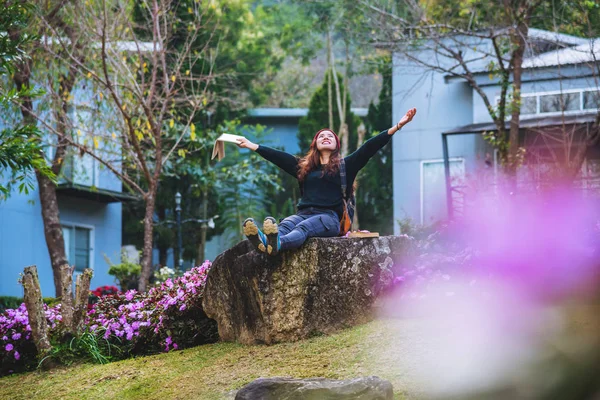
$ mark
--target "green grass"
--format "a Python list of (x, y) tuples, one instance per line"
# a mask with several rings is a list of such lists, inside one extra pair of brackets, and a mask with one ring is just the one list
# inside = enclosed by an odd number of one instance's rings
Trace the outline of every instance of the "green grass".
[(406, 376), (388, 371), (386, 367), (387, 362), (378, 355), (377, 360), (373, 360), (373, 352), (389, 330), (385, 326), (391, 322), (378, 321), (346, 330), (334, 335), (315, 337), (304, 341), (266, 346), (247, 346), (231, 343), (218, 343), (158, 355), (143, 357), (102, 365), (83, 364), (47, 371), (35, 372), (0, 378), (0, 399), (45, 399), (50, 398), (73, 399), (97, 399), (108, 398), (131, 399), (151, 399), (176, 398), (215, 399), (232, 398), (232, 392), (259, 377), (290, 376), (298, 378), (323, 377), (339, 379), (370, 375), (376, 375), (393, 382), (396, 399), (408, 398)]
[[(233, 399), (233, 392), (258, 377), (289, 376), (298, 378), (321, 377), (339, 379), (373, 375), (389, 380), (393, 386), (396, 399), (412, 399), (424, 395), (429, 381), (419, 381), (416, 371), (422, 368), (426, 359), (435, 356), (435, 338), (423, 335), (424, 323), (418, 319), (399, 319), (395, 320), (380, 320), (342, 331), (332, 336), (319, 336), (295, 343), (284, 343), (271, 346), (247, 346), (231, 343), (220, 343), (102, 365), (94, 364), (82, 364), (46, 371), (35, 372), (0, 378), (0, 399), (122, 399)], [(565, 366), (551, 360), (581, 360), (586, 353), (595, 354), (600, 345), (598, 330), (600, 323), (600, 304), (549, 310), (553, 318), (547, 319), (551, 331), (556, 328), (556, 312), (561, 312), (563, 324), (552, 336), (538, 338), (546, 342), (544, 359), (550, 362), (539, 365), (552, 371)], [(529, 391), (533, 381), (526, 380), (522, 382)], [(534, 371), (542, 371), (535, 362), (532, 366)], [(545, 382), (546, 374), (540, 373), (541, 382)], [(443, 329), (438, 336), (445, 336)], [(473, 396), (478, 399), (485, 396)]]

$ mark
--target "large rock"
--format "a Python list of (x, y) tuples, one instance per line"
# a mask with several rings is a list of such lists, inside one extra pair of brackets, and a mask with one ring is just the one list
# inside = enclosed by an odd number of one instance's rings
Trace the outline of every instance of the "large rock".
[(376, 377), (359, 378), (348, 380), (334, 380), (322, 378), (304, 379), (280, 378), (260, 378), (243, 387), (236, 395), (235, 400), (277, 400), (281, 399), (292, 400), (320, 400), (324, 399), (333, 400), (393, 400), (393, 388), (390, 382)]
[(377, 296), (391, 284), (394, 276), (393, 269), (401, 264), (411, 254), (412, 239), (406, 236), (390, 236), (386, 237), (358, 239), (336, 238), (310, 238), (301, 249), (282, 253), (274, 258), (254, 250), (248, 241), (241, 242), (216, 258), (208, 275), (203, 304), (204, 309), (208, 316), (216, 320), (220, 338), (224, 341), (238, 341), (245, 344), (272, 343), (298, 340), (317, 334), (330, 333), (342, 328), (363, 323), (371, 319), (373, 303)]

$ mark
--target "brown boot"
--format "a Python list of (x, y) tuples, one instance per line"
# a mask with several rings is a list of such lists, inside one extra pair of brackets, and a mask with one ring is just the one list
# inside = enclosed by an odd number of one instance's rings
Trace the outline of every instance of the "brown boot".
[(281, 246), (280, 241), (278, 230), (278, 226), (275, 218), (271, 217), (266, 217), (263, 223), (263, 230), (266, 237), (266, 244), (267, 254), (272, 255), (276, 255), (279, 251)]
[(243, 223), (243, 232), (244, 234), (250, 242), (255, 247), (261, 252), (265, 253), (267, 240), (264, 233), (259, 229), (255, 222), (253, 218), (247, 218)]

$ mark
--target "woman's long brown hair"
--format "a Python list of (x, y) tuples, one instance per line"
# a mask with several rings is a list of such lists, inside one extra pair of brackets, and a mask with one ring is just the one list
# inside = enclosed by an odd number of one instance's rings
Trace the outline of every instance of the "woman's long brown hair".
[[(312, 171), (318, 168), (320, 164), (320, 154), (317, 148), (317, 140), (319, 133), (326, 130), (335, 133), (330, 129), (323, 129), (316, 133), (311, 144), (308, 152), (304, 157), (299, 160), (298, 178), (300, 182), (303, 182), (307, 175)], [(338, 148), (331, 153), (328, 164), (324, 165), (322, 177), (326, 174), (331, 175), (335, 175), (339, 169), (340, 150), (338, 144)]]

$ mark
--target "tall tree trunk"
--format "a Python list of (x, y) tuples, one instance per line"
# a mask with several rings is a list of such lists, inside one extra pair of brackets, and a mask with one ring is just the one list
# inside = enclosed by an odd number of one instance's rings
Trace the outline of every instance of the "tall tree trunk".
[(56, 188), (55, 184), (48, 178), (36, 172), (37, 182), (38, 182), (40, 201), (44, 230), (44, 234), (52, 268), (55, 287), (55, 295), (58, 299), (62, 296), (63, 290), (60, 268), (68, 263), (65, 251), (65, 244), (60, 219)]
[[(65, 245), (60, 220), (58, 203), (55, 184), (50, 179), (36, 171), (36, 177), (38, 185), (44, 230), (45, 239), (51, 263), (55, 288), (55, 297), (60, 298), (63, 291), (60, 268), (64, 265), (68, 263), (65, 250)], [(17, 67), (17, 71), (13, 77), (17, 90), (30, 87), (31, 65), (31, 60), (27, 60), (20, 63)], [(21, 111), (24, 122), (31, 125), (36, 125), (36, 119), (33, 113), (33, 102), (31, 97), (27, 96), (22, 98)], [(66, 149), (65, 143), (59, 140), (52, 167), (53, 172), (58, 176)], [(57, 127), (64, 130), (64, 124), (59, 122)]]
[(327, 71), (328, 107), (329, 125), (329, 129), (334, 129), (333, 116), (332, 81), (332, 70), (331, 65), (332, 61), (331, 56), (332, 51), (331, 34), (329, 28), (327, 31)]
[[(524, 42), (518, 33), (515, 38), (513, 36), (514, 44), (519, 47), (515, 50), (514, 61), (515, 61), (513, 73), (513, 100), (510, 125), (509, 138), (509, 152), (508, 156), (509, 166), (509, 175), (514, 176), (516, 172), (519, 146), (520, 116), (520, 109), (519, 105), (521, 100), (521, 88), (522, 66), (524, 51)], [(525, 25), (525, 35), (528, 28)]]
[[(349, 51), (348, 47), (349, 47), (348, 41), (344, 39), (346, 57), (345, 60), (344, 73), (342, 82), (343, 82), (342, 105), (343, 109), (342, 110), (342, 115), (347, 116), (347, 101), (346, 101), (348, 93), (349, 88), (348, 87), (348, 80), (350, 64)], [(345, 123), (345, 118), (344, 121)]]
[(153, 235), (153, 218), (155, 209), (156, 195), (156, 186), (153, 182), (149, 182), (149, 187), (147, 195), (145, 199), (145, 214), (143, 223), (144, 225), (144, 237), (142, 259), (141, 265), (142, 267), (140, 278), (138, 285), (138, 290), (141, 292), (145, 292), (148, 288), (150, 276), (152, 272)]
[[(510, 184), (514, 189), (516, 186), (516, 173), (519, 161), (519, 145), (521, 90), (522, 82), (522, 67), (524, 55), (526, 48), (526, 40), (528, 36), (528, 24), (532, 9), (518, 10), (518, 21), (517, 25), (511, 32), (510, 36), (514, 51), (512, 56), (513, 60), (513, 97), (511, 107), (511, 115), (509, 135), (508, 164), (508, 175), (510, 180)], [(514, 15), (515, 10), (506, 10)], [(504, 7), (510, 7), (506, 2)]]
[(348, 153), (348, 149), (349, 145), (348, 142), (348, 127), (346, 123), (345, 107), (341, 103), (347, 99), (342, 99), (342, 96), (335, 66), (335, 60), (332, 53), (332, 62), (331, 67), (336, 94), (336, 100), (338, 108), (338, 112), (340, 121), (339, 135), (341, 144), (341, 150), (342, 156), (346, 156)]

